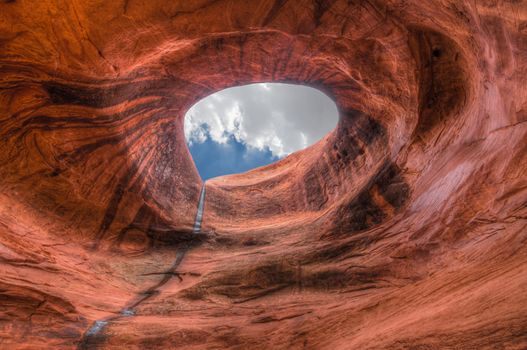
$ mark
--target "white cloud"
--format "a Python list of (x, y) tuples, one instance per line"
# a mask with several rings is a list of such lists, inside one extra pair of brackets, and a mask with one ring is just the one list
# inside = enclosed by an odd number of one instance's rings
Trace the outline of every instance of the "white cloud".
[(231, 88), (220, 91), (196, 103), (187, 113), (184, 124), (185, 128), (185, 135), (189, 144), (205, 142), (209, 136), (215, 142), (224, 144), (232, 137), (250, 147), (260, 150), (269, 149), (276, 157), (282, 157), (315, 143), (336, 126), (338, 119), (338, 114), (335, 104), (328, 97), (318, 90), (304, 86), (273, 83), (263, 83)]

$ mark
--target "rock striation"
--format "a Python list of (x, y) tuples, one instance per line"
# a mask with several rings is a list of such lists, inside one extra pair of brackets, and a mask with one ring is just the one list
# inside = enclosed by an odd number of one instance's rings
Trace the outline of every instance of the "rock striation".
[[(66, 1), (3, 0), (0, 7), (0, 348), (13, 349), (226, 349), (527, 349), (527, 95), (524, 80), (527, 75), (527, 2), (520, 0), (439, 1), (395, 0), (332, 0)], [(220, 89), (257, 82), (284, 82), (318, 87), (336, 102), (341, 117), (337, 128), (316, 144), (274, 164), (245, 173), (213, 179), (206, 183), (206, 195), (184, 140), (183, 123), (185, 112), (198, 100)], [(204, 212), (196, 233), (194, 229), (201, 196)]]

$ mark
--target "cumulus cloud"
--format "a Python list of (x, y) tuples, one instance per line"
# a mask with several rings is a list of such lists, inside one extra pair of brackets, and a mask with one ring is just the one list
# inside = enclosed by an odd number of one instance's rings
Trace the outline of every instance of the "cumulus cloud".
[(275, 157), (282, 157), (315, 143), (336, 126), (338, 118), (338, 114), (335, 104), (326, 95), (315, 89), (304, 86), (273, 83), (260, 83), (226, 89), (209, 96), (196, 104), (188, 111), (185, 120), (185, 135), (189, 144), (205, 142), (208, 138), (220, 144), (226, 144), (231, 137), (250, 148), (261, 150), (269, 149)]

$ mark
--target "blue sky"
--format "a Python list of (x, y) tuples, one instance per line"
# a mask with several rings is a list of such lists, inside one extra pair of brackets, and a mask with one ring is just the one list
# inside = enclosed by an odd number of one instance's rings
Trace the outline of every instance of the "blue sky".
[(306, 148), (319, 140), (336, 126), (338, 119), (338, 113), (335, 103), (327, 96), (318, 90), (306, 86), (275, 83), (259, 83), (225, 89), (215, 93), (201, 100), (189, 109), (185, 117), (185, 136), (191, 153), (201, 177), (205, 180), (227, 174), (239, 173), (274, 162), (296, 151)]
[(269, 149), (261, 150), (249, 147), (238, 141), (231, 135), (226, 143), (218, 143), (209, 138), (202, 143), (194, 143), (188, 147), (190, 151), (200, 174), (203, 180), (207, 180), (222, 175), (245, 172), (254, 168), (273, 163), (280, 158), (273, 155)]

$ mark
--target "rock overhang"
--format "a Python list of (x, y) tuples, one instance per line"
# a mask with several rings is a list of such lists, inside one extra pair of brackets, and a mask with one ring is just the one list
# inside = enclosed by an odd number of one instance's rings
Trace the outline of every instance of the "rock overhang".
[[(322, 347), (392, 348), (396, 346), (483, 347), (492, 344), (512, 348), (525, 347), (525, 276), (522, 272), (525, 214), (525, 98), (523, 90), (526, 8), (522, 2), (466, 2), (295, 1), (105, 2), (32, 3), (19, 0), (1, 3), (3, 15), (0, 62), (1, 177), (2, 182), (1, 238), (7, 318), (27, 331), (3, 336), (9, 346), (54, 344), (65, 348), (64, 335), (78, 342), (94, 320), (103, 319), (156, 282), (155, 276), (173, 262), (173, 248), (189, 242), (201, 186), (184, 141), (182, 117), (191, 105), (208, 94), (232, 86), (267, 81), (309, 85), (323, 91), (337, 103), (341, 117), (338, 128), (319, 143), (272, 166), (247, 173), (209, 181), (203, 221), (204, 238), (184, 259), (182, 284), (172, 283), (136, 310), (133, 318), (113, 323), (99, 346), (168, 346), (180, 341), (183, 346)], [(190, 322), (177, 313), (188, 307)], [(41, 330), (55, 329), (42, 338)]]

